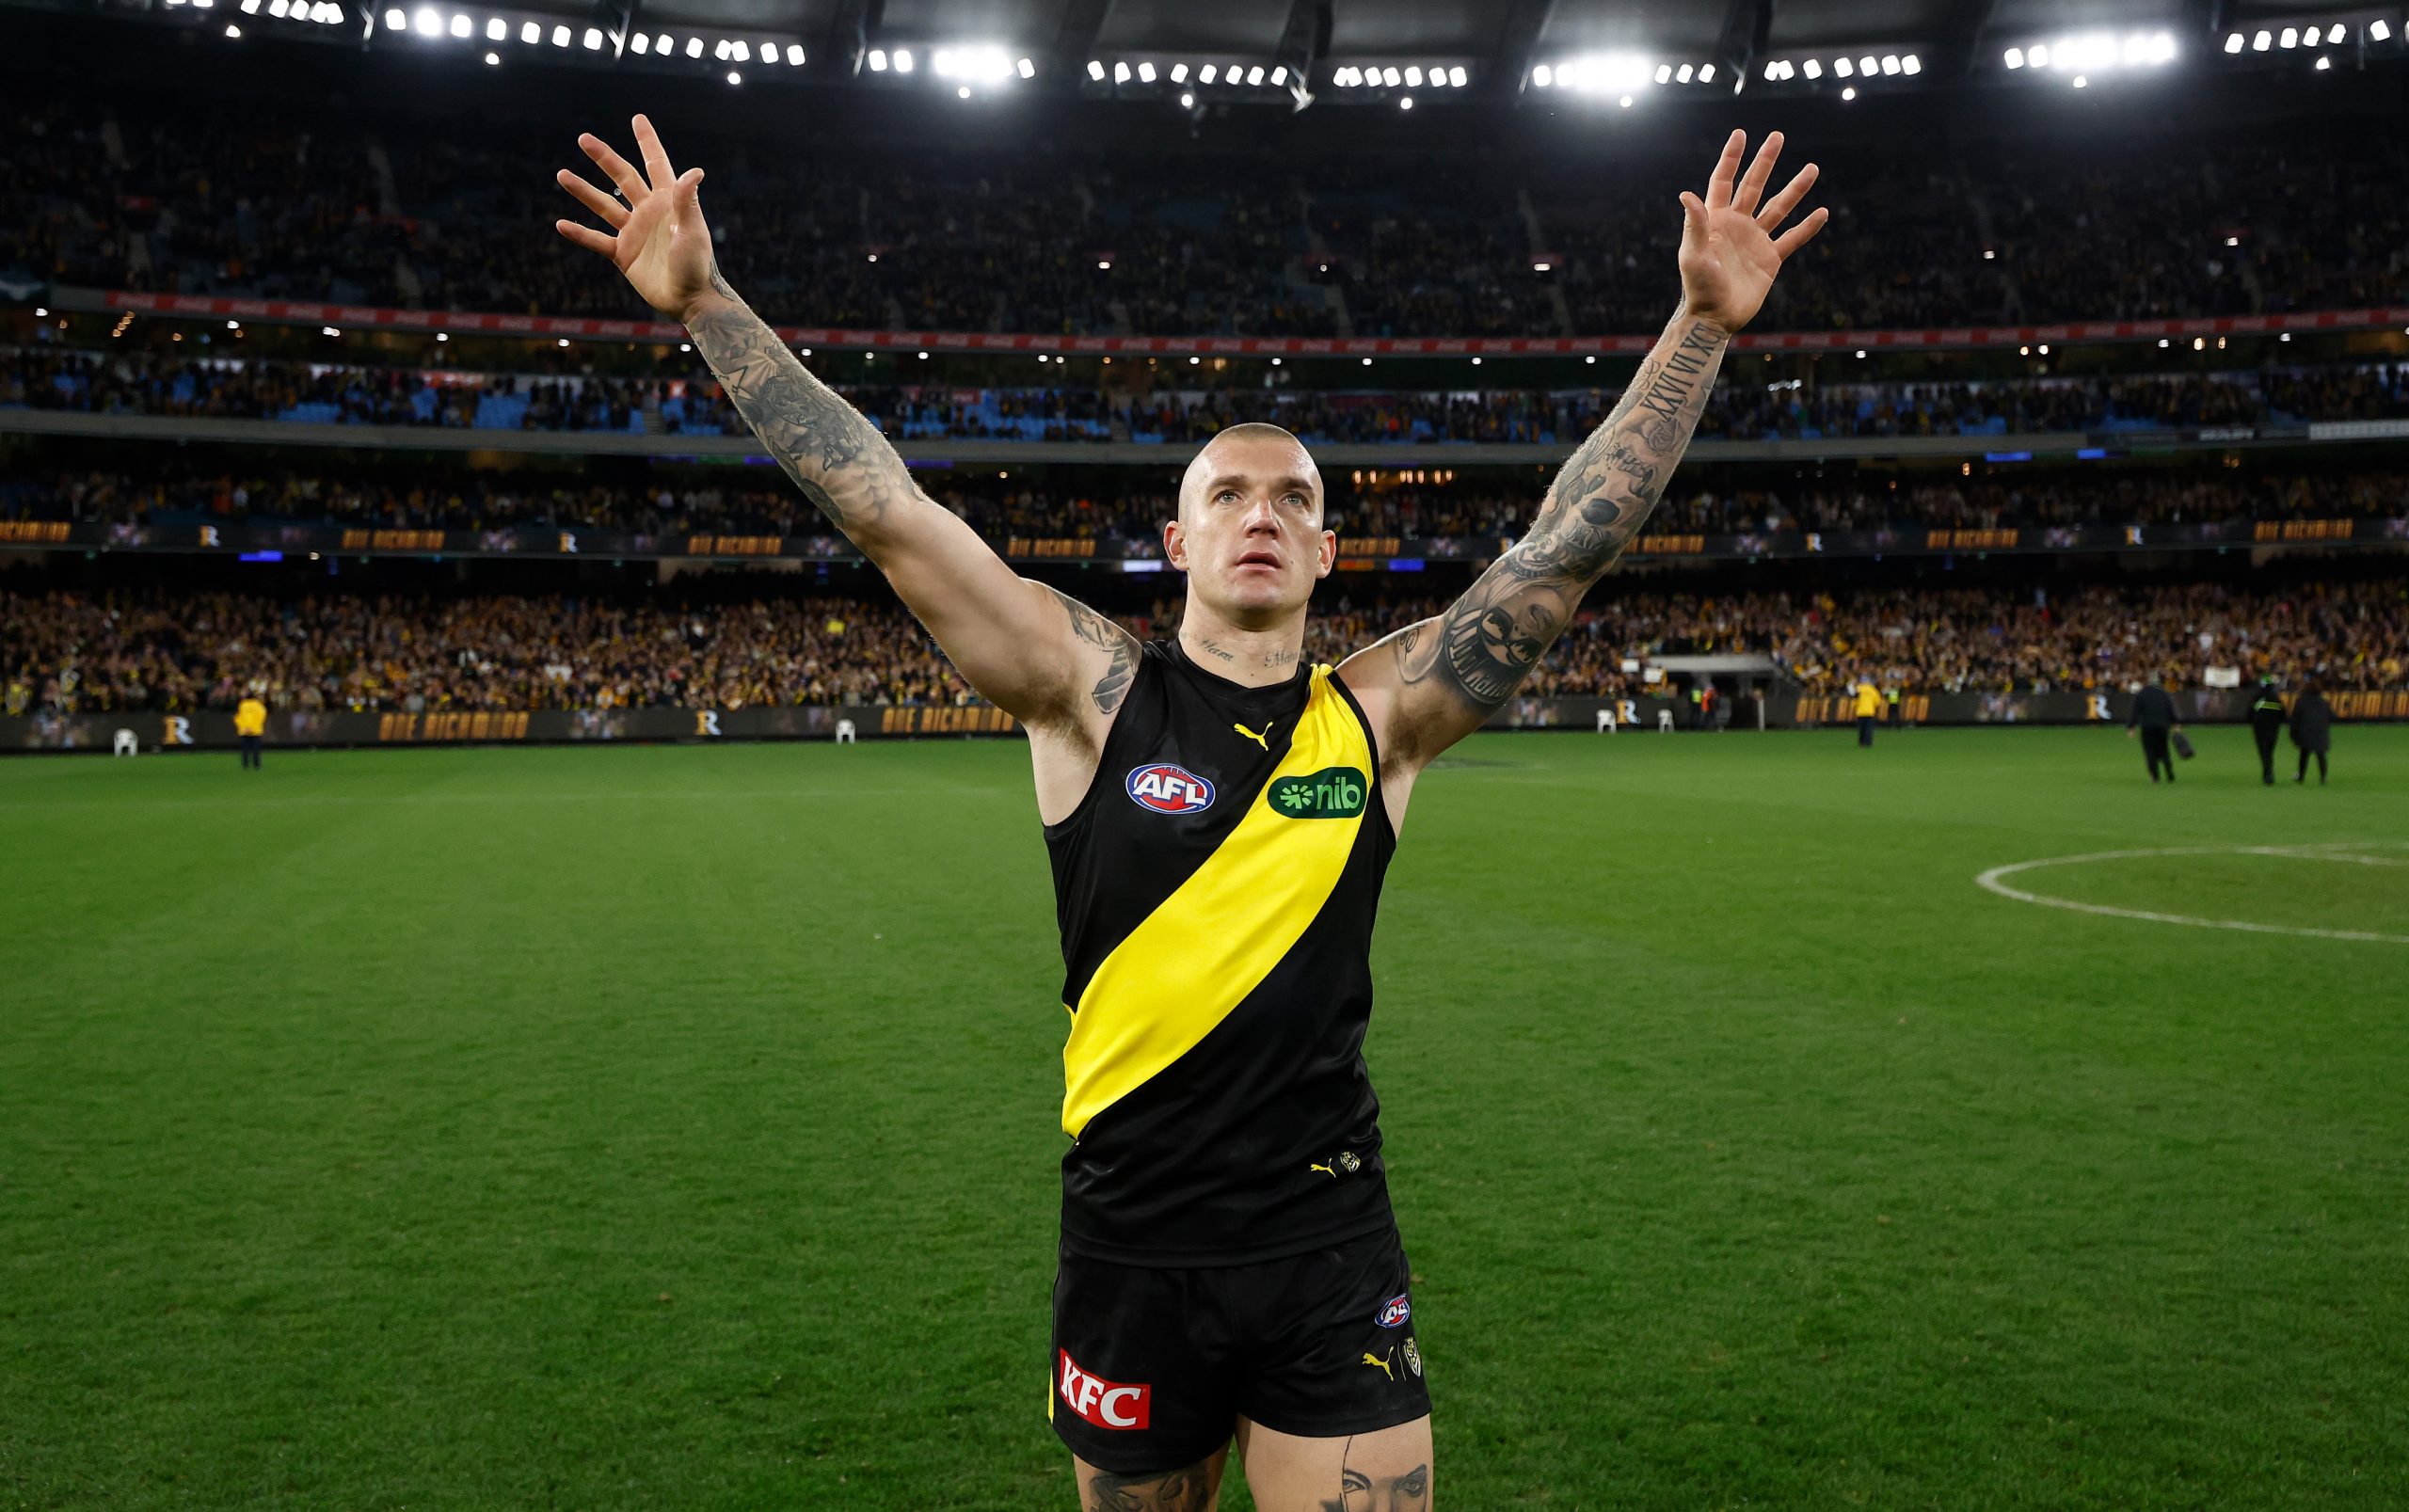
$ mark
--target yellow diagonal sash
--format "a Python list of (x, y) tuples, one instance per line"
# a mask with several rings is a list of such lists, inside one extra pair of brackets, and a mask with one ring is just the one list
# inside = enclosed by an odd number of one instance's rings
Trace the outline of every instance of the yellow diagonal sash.
[(1299, 819), (1277, 813), (1266, 797), (1277, 780), (1346, 765), (1357, 768), (1370, 787), (1370, 744), (1345, 700), (1330, 685), (1331, 668), (1317, 665), (1304, 713), (1279, 767), (1252, 799), (1250, 810), (1204, 864), (1108, 955), (1082, 991), (1064, 1052), (1066, 1089), (1061, 1126), (1075, 1139), (1094, 1116), (1157, 1074), (1202, 1041), (1288, 953), (1320, 911), (1342, 875), (1374, 795), (1367, 792), (1365, 811), (1346, 819)]

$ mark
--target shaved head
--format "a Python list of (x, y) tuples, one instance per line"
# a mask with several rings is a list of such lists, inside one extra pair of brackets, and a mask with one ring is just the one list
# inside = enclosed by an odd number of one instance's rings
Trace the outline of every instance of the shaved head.
[(1293, 451), (1294, 457), (1284, 470), (1311, 483), (1317, 509), (1322, 500), (1319, 474), (1302, 442), (1288, 430), (1268, 422), (1243, 422), (1227, 427), (1215, 435), (1198, 453), (1186, 470), (1179, 488), (1177, 506), (1179, 517), (1186, 520), (1193, 504), (1218, 474), (1235, 469), (1238, 455), (1258, 459), (1282, 448)]

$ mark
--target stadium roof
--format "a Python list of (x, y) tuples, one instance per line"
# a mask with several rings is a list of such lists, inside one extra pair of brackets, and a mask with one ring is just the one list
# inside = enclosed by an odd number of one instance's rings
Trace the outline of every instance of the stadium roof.
[(1180, 98), (1182, 105), (1388, 102), (1420, 90), (1432, 104), (1449, 97), (1509, 100), (1537, 87), (1615, 96), (1665, 85), (1839, 93), (1849, 81), (1904, 92), (2030, 66), (2068, 76), (2195, 57), (2230, 67), (2344, 67), (2402, 56), (2403, 8), (2293, 0), (0, 0), (59, 12), (136, 16), (238, 34), (247, 27), (372, 47), (467, 45), (570, 65), (716, 71), (759, 59), (798, 84), (877, 75), (950, 88)]

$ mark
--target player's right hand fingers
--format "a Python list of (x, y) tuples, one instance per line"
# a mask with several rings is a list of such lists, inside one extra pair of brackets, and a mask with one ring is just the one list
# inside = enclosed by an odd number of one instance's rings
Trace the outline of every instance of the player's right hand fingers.
[(556, 182), (614, 230), (623, 225), (629, 216), (628, 208), (578, 175), (566, 169), (561, 169), (556, 175)]
[(657, 188), (667, 189), (678, 178), (659, 136), (646, 116), (638, 113), (630, 120), (649, 183)]
[(631, 207), (640, 203), (649, 191), (642, 175), (609, 145), (591, 133), (580, 135), (579, 144), (588, 156), (611, 177)]
[(556, 228), (564, 236), (582, 247), (615, 260), (616, 242), (614, 237), (566, 219), (556, 220)]

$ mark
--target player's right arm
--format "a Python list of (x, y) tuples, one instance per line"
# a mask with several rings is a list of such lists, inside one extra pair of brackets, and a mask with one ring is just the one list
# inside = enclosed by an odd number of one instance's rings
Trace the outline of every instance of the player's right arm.
[(675, 173), (651, 124), (640, 114), (632, 122), (644, 165), (642, 172), (590, 133), (579, 144), (616, 185), (624, 203), (566, 168), (557, 181), (611, 229), (605, 232), (564, 218), (557, 227), (566, 238), (610, 258), (654, 310), (680, 323), (752, 430), (822, 514), (876, 565), (976, 691), (1031, 726), (1096, 748), (1135, 673), (1136, 640), (1098, 613), (1013, 571), (965, 522), (918, 490), (897, 453), (869, 421), (810, 374), (720, 275), (698, 201), (699, 167)]

